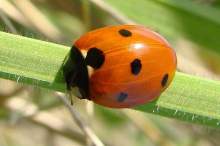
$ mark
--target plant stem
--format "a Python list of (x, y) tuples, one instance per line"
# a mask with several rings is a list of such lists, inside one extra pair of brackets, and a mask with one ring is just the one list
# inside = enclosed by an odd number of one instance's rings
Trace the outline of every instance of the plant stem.
[(92, 130), (83, 120), (79, 114), (76, 110), (74, 107), (73, 109), (73, 107), (68, 100), (64, 95), (57, 92), (56, 94), (58, 98), (62, 101), (69, 111), (70, 111), (72, 118), (80, 128), (83, 132), (84, 134), (87, 138), (87, 139), (91, 141), (94, 146), (104, 146), (104, 145), (101, 141)]

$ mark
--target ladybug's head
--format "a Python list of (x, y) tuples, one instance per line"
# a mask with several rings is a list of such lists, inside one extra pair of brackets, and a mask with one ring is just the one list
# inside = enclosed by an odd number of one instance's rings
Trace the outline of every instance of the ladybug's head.
[(81, 52), (77, 47), (73, 46), (71, 49), (69, 56), (68, 56), (63, 68), (64, 77), (67, 85), (67, 90), (72, 90), (79, 91), (80, 94), (76, 96), (80, 96), (78, 97), (84, 99), (89, 99), (89, 77), (87, 65), (82, 53)]

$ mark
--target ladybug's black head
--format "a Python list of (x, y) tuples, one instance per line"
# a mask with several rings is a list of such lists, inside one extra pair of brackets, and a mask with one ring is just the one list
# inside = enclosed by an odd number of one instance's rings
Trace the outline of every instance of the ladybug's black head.
[(78, 48), (74, 46), (71, 49), (69, 56), (68, 56), (63, 68), (64, 77), (67, 85), (67, 90), (71, 90), (71, 88), (78, 87), (79, 89), (79, 91), (83, 99), (89, 99), (89, 79), (87, 66), (84, 58), (82, 54)]

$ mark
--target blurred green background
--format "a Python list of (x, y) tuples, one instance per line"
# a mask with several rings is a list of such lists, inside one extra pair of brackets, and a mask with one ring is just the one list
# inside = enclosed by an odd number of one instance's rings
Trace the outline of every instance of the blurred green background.
[[(180, 1), (174, 0), (31, 0), (0, 0), (0, 30), (29, 37), (71, 46), (74, 41), (84, 33), (92, 29), (108, 25), (125, 24), (142, 24), (160, 33), (170, 42), (177, 53), (178, 59), (178, 70), (187, 73), (213, 79), (219, 79), (220, 69), (220, 0), (184, 0)], [(0, 79), (0, 146), (48, 146), (69, 145), (80, 146), (89, 145), (85, 137), (80, 130), (72, 120), (68, 112), (52, 91), (36, 87), (18, 84), (14, 82)], [(120, 146), (120, 145), (133, 146), (220, 146), (220, 130), (191, 124), (162, 117), (131, 110), (114, 110), (95, 105), (87, 102), (74, 99), (74, 106), (79, 112), (101, 140), (108, 146)]]

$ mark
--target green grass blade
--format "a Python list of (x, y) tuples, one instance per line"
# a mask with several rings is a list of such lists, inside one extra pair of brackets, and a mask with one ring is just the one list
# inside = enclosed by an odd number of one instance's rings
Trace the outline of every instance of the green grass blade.
[[(0, 31), (0, 77), (16, 81), (20, 83), (25, 83), (60, 91), (65, 91), (65, 85), (62, 73), (62, 65), (69, 51), (69, 47), (32, 39), (5, 33)], [(146, 105), (140, 106), (135, 109), (156, 114), (158, 114), (169, 117), (173, 117), (184, 121), (188, 121), (192, 123), (196, 123), (208, 125), (216, 127), (220, 127), (220, 82), (206, 79), (177, 72), (174, 80), (169, 88), (160, 96), (158, 100)]]
[(151, 105), (137, 107), (136, 109), (143, 111), (161, 115), (169, 117), (173, 117), (185, 121), (213, 126), (220, 127), (220, 82), (201, 78), (196, 76), (193, 76), (181, 73), (177, 73), (175, 78), (173, 82), (166, 92), (162, 93), (159, 99), (149, 104)]
[(62, 72), (60, 68), (62, 65), (66, 55), (68, 54), (69, 48), (64, 46), (46, 42), (36, 40), (16, 35), (8, 34), (9, 33), (0, 32), (0, 77), (13, 80), (22, 83), (35, 84), (33, 85), (40, 86), (50, 88), (60, 91), (64, 91), (65, 87), (64, 88), (64, 83), (62, 77)]

